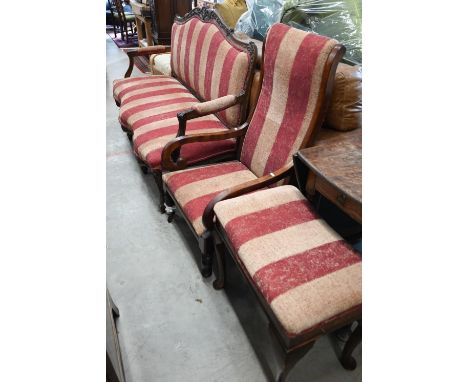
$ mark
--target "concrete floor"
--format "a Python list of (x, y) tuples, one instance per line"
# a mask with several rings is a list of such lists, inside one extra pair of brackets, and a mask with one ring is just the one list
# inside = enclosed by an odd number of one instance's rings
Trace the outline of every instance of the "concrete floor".
[[(158, 195), (153, 179), (142, 174), (132, 153), (130, 144), (118, 123), (118, 110), (112, 98), (112, 83), (114, 79), (121, 78), (127, 67), (128, 62), (125, 54), (118, 49), (107, 35), (106, 45), (107, 53), (106, 86), (107, 94), (107, 286), (122, 315), (117, 321), (127, 382), (184, 382), (188, 381), (263, 382), (267, 379), (245, 334), (223, 291), (215, 291), (211, 286), (211, 279), (205, 280), (200, 276), (192, 252), (198, 250), (196, 243), (182, 219), (176, 219), (172, 224), (168, 224), (164, 215), (160, 214), (157, 207)], [(361, 346), (354, 352), (359, 366), (354, 372), (345, 371), (338, 362), (328, 338), (321, 338), (308, 354), (298, 363), (289, 376), (288, 381), (361, 381)], [(142, 75), (135, 67), (133, 76)]]

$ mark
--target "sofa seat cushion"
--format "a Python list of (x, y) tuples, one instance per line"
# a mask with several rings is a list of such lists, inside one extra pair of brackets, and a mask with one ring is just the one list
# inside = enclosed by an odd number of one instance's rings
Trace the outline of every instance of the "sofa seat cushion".
[[(177, 118), (174, 114), (166, 114), (167, 118), (162, 118), (140, 127), (134, 130), (133, 137), (133, 145), (135, 153), (146, 165), (152, 169), (161, 169), (161, 155), (165, 145), (177, 135), (179, 125)], [(234, 138), (229, 140), (191, 143), (182, 147), (181, 152), (181, 157), (185, 159), (189, 164), (205, 160), (234, 151), (236, 147), (236, 142)], [(224, 131), (228, 130), (214, 115), (209, 115), (202, 117), (187, 121), (186, 130), (186, 135)]]
[(269, 305), (287, 334), (292, 337), (304, 332), (320, 328), (322, 324), (351, 310), (360, 308), (362, 300), (361, 285), (361, 258), (342, 238), (327, 225), (313, 209), (298, 189), (292, 186), (281, 186), (252, 193), (217, 203), (214, 209), (218, 221), (224, 229), (235, 253), (238, 261), (251, 278), (254, 285), (259, 293)]
[(127, 93), (123, 95), (119, 115), (119, 120), (121, 125), (132, 131), (155, 122), (174, 117), (176, 117), (178, 112), (190, 109), (194, 104), (199, 103), (196, 97), (189, 92), (186, 88), (174, 79), (167, 81), (163, 78), (171, 78), (164, 76), (153, 76), (160, 82), (155, 82), (153, 88), (146, 88), (143, 93), (141, 90), (135, 90), (136, 93)]
[(198, 167), (164, 174), (162, 178), (186, 216), (190, 221), (197, 235), (200, 236), (206, 231), (202, 221), (202, 216), (206, 207), (215, 196), (226, 189), (257, 178), (252, 172), (241, 163), (237, 161), (232, 161), (219, 164)]
[(124, 78), (123, 79), (115, 80), (113, 84), (113, 96), (117, 103), (122, 106), (126, 99), (130, 98), (131, 99), (143, 98), (148, 97), (155, 93), (167, 90), (168, 91), (176, 89), (190, 93), (177, 79), (166, 75), (157, 75), (155, 76), (148, 76)]

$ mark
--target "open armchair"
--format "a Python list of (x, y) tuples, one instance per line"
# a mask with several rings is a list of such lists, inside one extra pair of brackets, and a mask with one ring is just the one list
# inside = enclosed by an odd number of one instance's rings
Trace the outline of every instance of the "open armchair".
[[(282, 24), (276, 24), (271, 27), (264, 45), (263, 60), (263, 81), (260, 95), (250, 123), (222, 132), (197, 134), (179, 137), (167, 143), (162, 153), (163, 169), (175, 170), (186, 162), (183, 153), (185, 145), (206, 142), (215, 143), (236, 140), (237, 160), (171, 172), (163, 174), (163, 182), (167, 211), (171, 217), (176, 210), (180, 212), (197, 238), (202, 255), (199, 263), (203, 277), (209, 276), (212, 271), (213, 247), (212, 233), (214, 213), (213, 209), (217, 202), (267, 187), (279, 182), (288, 182), (292, 173), (292, 155), (299, 149), (308, 145), (324, 120), (326, 108), (331, 95), (336, 68), (346, 49), (334, 40), (295, 29)], [(178, 115), (182, 119), (205, 114), (192, 110)], [(201, 111), (208, 112), (211, 105), (206, 105)]]

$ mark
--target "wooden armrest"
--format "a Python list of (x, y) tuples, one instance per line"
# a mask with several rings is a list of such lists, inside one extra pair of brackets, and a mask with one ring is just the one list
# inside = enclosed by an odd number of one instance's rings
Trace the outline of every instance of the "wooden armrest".
[(149, 56), (153, 54), (162, 53), (166, 53), (171, 51), (171, 46), (157, 45), (156, 46), (152, 46), (137, 48), (127, 48), (123, 49), (129, 58), (129, 66), (124, 76), (126, 78), (130, 76), (132, 72), (134, 64), (134, 57), (139, 56)]
[(177, 116), (179, 123), (179, 129), (177, 134), (177, 138), (185, 135), (186, 126), (186, 122), (189, 120), (216, 113), (226, 109), (235, 105), (241, 102), (245, 99), (246, 95), (243, 90), (238, 96), (228, 95), (212, 100), (196, 104), (192, 106), (192, 108), (178, 113)]
[(166, 144), (162, 152), (162, 156), (161, 165), (163, 170), (169, 170), (171, 171), (185, 169), (187, 166), (186, 160), (180, 157), (180, 150), (183, 145), (196, 142), (202, 142), (223, 140), (243, 137), (247, 131), (248, 123), (244, 123), (242, 126), (219, 132), (194, 134), (177, 137)]
[(218, 202), (236, 197), (261, 189), (277, 182), (289, 176), (292, 176), (294, 168), (292, 162), (287, 165), (274, 172), (254, 180), (246, 182), (237, 186), (225, 190), (212, 199), (205, 209), (202, 218), (204, 226), (206, 227), (208, 231), (212, 230), (214, 223), (214, 207)]

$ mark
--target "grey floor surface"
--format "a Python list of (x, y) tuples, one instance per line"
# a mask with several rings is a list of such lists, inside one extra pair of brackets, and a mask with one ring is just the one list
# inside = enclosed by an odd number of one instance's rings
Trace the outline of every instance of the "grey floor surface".
[[(267, 380), (258, 361), (257, 357), (223, 291), (215, 291), (211, 286), (211, 279), (205, 280), (200, 276), (192, 254), (198, 248), (182, 220), (176, 218), (172, 224), (167, 223), (165, 216), (159, 213), (157, 207), (158, 195), (153, 179), (140, 171), (126, 136), (121, 130), (118, 121), (118, 110), (112, 98), (112, 80), (122, 77), (128, 63), (126, 56), (107, 35), (106, 45), (107, 53), (106, 85), (107, 89), (107, 202), (107, 286), (122, 315), (117, 321), (127, 382), (179, 382), (193, 381), (262, 382)], [(353, 373), (342, 369), (335, 356), (329, 339), (325, 337), (319, 340), (314, 347), (296, 366), (289, 376), (288, 381), (361, 381), (361, 347), (356, 348), (355, 355), (359, 366)], [(135, 67), (133, 76), (142, 75)]]

